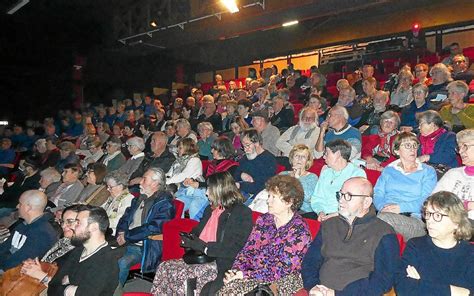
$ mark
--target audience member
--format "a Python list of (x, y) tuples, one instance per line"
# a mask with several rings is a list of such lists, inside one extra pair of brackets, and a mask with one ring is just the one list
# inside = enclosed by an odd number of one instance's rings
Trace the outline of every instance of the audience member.
[(453, 80), (462, 81), (466, 83), (468, 85), (470, 84), (474, 77), (474, 71), (469, 69), (469, 65), (465, 56), (461, 54), (459, 54), (453, 57), (453, 65), (452, 63), (453, 70), (452, 74)]
[(428, 93), (428, 87), (423, 83), (418, 83), (412, 87), (414, 100), (407, 106), (402, 109), (401, 116), (401, 121), (400, 126), (403, 131), (409, 131), (418, 132), (419, 127), (416, 118), (417, 114), (431, 109), (431, 103), (426, 100)]
[(121, 151), (121, 147), (122, 143), (120, 139), (115, 136), (111, 136), (107, 141), (106, 146), (106, 154), (98, 161), (103, 164), (107, 166), (107, 171), (110, 172), (114, 171), (118, 169), (123, 165), (124, 165), (126, 161), (125, 157)]
[(391, 163), (383, 170), (381, 175), (378, 179), (374, 189), (374, 205), (379, 212), (378, 217), (392, 226), (396, 232), (402, 234), (406, 240), (425, 235), (425, 226), (421, 218), (421, 208), (425, 200), (433, 190), (437, 180), (436, 173), (433, 168), (419, 161), (417, 157), (417, 151), (420, 145), (418, 138), (414, 134), (407, 132), (401, 132), (395, 139), (393, 143), (392, 151), (399, 159)]
[(198, 124), (197, 128), (199, 136), (200, 136), (198, 141), (197, 142), (199, 157), (204, 160), (211, 160), (212, 158), (211, 146), (216, 137), (214, 133), (213, 125), (209, 122), (202, 122)]
[(279, 95), (272, 99), (273, 105), (272, 104), (273, 111), (273, 115), (270, 120), (271, 124), (276, 127), (280, 130), (285, 130), (293, 125), (294, 117), (294, 111), (286, 105), (289, 102), (281, 95), (282, 91), (284, 93), (288, 92), (287, 88), (279, 91)]
[(12, 148), (12, 141), (8, 138), (3, 138), (0, 142), (0, 177), (6, 177), (10, 171), (10, 170), (14, 168), (14, 161), (16, 156), (15, 152)]
[(467, 84), (461, 81), (454, 81), (449, 83), (447, 87), (448, 93), (448, 98), (449, 104), (442, 107), (440, 111), (440, 115), (444, 122), (455, 132), (457, 132), (465, 128), (474, 128), (474, 104), (469, 104), (464, 102), (464, 97), (466, 97), (468, 93), (468, 88)]
[(182, 182), (187, 178), (196, 179), (201, 181), (203, 173), (202, 170), (202, 164), (200, 159), (198, 155), (198, 151), (197, 146), (195, 141), (190, 138), (183, 138), (178, 141), (177, 145), (178, 151), (178, 156), (171, 166), (170, 170), (166, 174), (166, 184), (178, 184)]
[(84, 188), (75, 202), (76, 203), (83, 203), (95, 206), (101, 206), (109, 196), (109, 192), (104, 184), (104, 179), (107, 173), (105, 165), (98, 163), (94, 163), (87, 166), (86, 177), (86, 184)]
[(65, 141), (60, 144), (59, 145), (60, 158), (55, 167), (60, 173), (64, 170), (67, 165), (74, 165), (79, 164), (79, 159), (75, 152), (76, 152), (76, 148), (74, 144), (70, 142), (66, 141)]
[(275, 156), (279, 156), (279, 151), (276, 145), (277, 140), (280, 136), (280, 132), (278, 128), (272, 125), (269, 119), (268, 111), (265, 108), (260, 110), (256, 111), (251, 114), (252, 118), (252, 124), (256, 131), (261, 135), (263, 143), (262, 148), (271, 153)]
[(390, 99), (391, 97), (390, 104), (397, 106), (402, 108), (410, 104), (413, 100), (413, 93), (412, 88), (413, 76), (411, 72), (407, 70), (402, 70), (398, 75), (398, 84), (395, 90), (391, 94)]
[(381, 295), (389, 291), (394, 284), (395, 274), (399, 264), (399, 247), (396, 235), (392, 227), (378, 218), (372, 205), (373, 188), (371, 184), (367, 179), (359, 177), (347, 179), (337, 194), (339, 205), (338, 216), (329, 219), (322, 223), (321, 228), (309, 248), (307, 253), (302, 262), (302, 276), (304, 288), (312, 295)]
[(356, 100), (356, 95), (355, 90), (351, 87), (347, 87), (349, 88), (344, 88), (339, 91), (339, 97), (337, 103), (338, 107), (339, 106), (345, 107), (349, 115), (348, 122), (350, 125), (354, 126), (359, 123), (364, 112), (364, 110), (360, 104)]
[(82, 174), (82, 168), (77, 164), (67, 164), (64, 169), (61, 175), (62, 177), (62, 182), (57, 188), (53, 195), (50, 197), (50, 201), (55, 205), (58, 210), (61, 210), (65, 207), (70, 205), (75, 202), (84, 188), (83, 184), (81, 183), (80, 178)]
[(145, 147), (145, 144), (143, 139), (139, 137), (133, 137), (128, 139), (126, 143), (129, 152), (132, 156), (117, 170), (125, 174), (130, 178), (134, 172), (138, 169), (145, 157), (145, 155), (143, 151)]
[(430, 71), (430, 75), (432, 78), (432, 83), (428, 89), (428, 95), (426, 100), (432, 103), (434, 107), (438, 109), (442, 107), (448, 96), (447, 86), (451, 80), (451, 74), (448, 68), (442, 63), (438, 63), (433, 66)]

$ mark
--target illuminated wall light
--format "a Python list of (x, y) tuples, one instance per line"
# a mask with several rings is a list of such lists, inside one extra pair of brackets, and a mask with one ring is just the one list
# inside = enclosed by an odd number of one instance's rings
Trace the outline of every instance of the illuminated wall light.
[(294, 20), (294, 21), (287, 22), (282, 24), (283, 28), (284, 27), (295, 25), (299, 23), (298, 20)]
[(0, 121), (0, 126), (8, 126), (9, 122), (7, 121)]
[(155, 21), (151, 21), (150, 24), (151, 27), (155, 27), (156, 28), (158, 26), (156, 22)]
[(239, 11), (239, 10), (237, 6), (236, 0), (221, 0), (222, 4), (228, 9), (230, 13), (235, 13)]

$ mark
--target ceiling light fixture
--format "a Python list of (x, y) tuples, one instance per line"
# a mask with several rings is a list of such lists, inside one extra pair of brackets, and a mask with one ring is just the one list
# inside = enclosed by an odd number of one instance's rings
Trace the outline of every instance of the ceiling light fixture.
[(237, 6), (236, 0), (221, 0), (221, 3), (225, 5), (225, 6), (229, 11), (231, 13), (235, 13), (239, 11), (239, 8)]
[(29, 0), (21, 0), (19, 1), (7, 11), (7, 14), (11, 15), (13, 14), (24, 6), (29, 3)]
[(282, 24), (283, 28), (284, 27), (295, 25), (299, 23), (298, 20), (293, 20), (295, 21), (290, 21)]

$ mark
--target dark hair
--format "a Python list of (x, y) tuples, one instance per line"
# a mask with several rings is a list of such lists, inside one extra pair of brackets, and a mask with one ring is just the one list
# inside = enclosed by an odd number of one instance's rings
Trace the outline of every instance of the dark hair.
[(286, 202), (291, 204), (291, 209), (294, 213), (300, 208), (303, 202), (304, 196), (304, 190), (299, 180), (293, 177), (286, 175), (276, 175), (268, 180), (266, 183), (266, 187), (267, 191), (276, 193), (281, 195), (281, 199)]
[(109, 227), (109, 219), (105, 209), (104, 209), (100, 207), (88, 205), (85, 205), (86, 208), (82, 211), (88, 211), (89, 213), (88, 224), (94, 223), (98, 223), (99, 229), (104, 235)]
[(63, 218), (65, 213), (68, 211), (71, 211), (77, 213), (82, 211), (87, 210), (87, 206), (82, 204), (74, 204), (76, 205), (72, 205), (65, 208), (63, 209), (61, 217)]
[(186, 155), (192, 155), (198, 152), (199, 151), (196, 142), (191, 138), (182, 138), (177, 141), (177, 146), (178, 148), (181, 144), (182, 145), (184, 149), (183, 156)]
[(429, 124), (433, 123), (435, 125), (439, 128), (443, 127), (444, 123), (444, 122), (440, 115), (437, 111), (432, 110), (429, 110), (419, 113), (416, 114), (416, 118), (419, 124), (423, 119), (427, 124)]
[(80, 165), (76, 163), (69, 163), (64, 166), (64, 170), (66, 169), (70, 169), (75, 172), (77, 172), (80, 177), (82, 174), (82, 169)]
[(236, 204), (243, 203), (243, 197), (239, 190), (235, 184), (235, 181), (230, 173), (226, 171), (227, 172), (221, 172), (215, 173), (209, 176), (207, 182), (210, 202), (213, 207), (221, 206), (225, 208), (229, 208)]
[(212, 144), (211, 147), (217, 151), (219, 155), (225, 159), (229, 159), (233, 157), (235, 153), (235, 150), (231, 141), (228, 137), (223, 136), (219, 136), (221, 137), (216, 138)]
[(325, 147), (330, 149), (333, 153), (340, 151), (341, 157), (342, 157), (347, 161), (349, 161), (351, 153), (351, 145), (348, 141), (340, 139), (336, 139), (336, 140), (331, 141), (326, 144)]
[(263, 142), (262, 136), (258, 133), (256, 129), (252, 128), (247, 129), (243, 130), (240, 136), (241, 138), (241, 140), (246, 137), (253, 143), (259, 143), (261, 146)]
[(247, 108), (249, 108), (249, 112), (250, 110), (250, 109), (252, 106), (252, 102), (250, 100), (246, 99), (240, 99), (239, 101), (238, 99), (237, 105), (242, 105)]
[(101, 163), (92, 163), (87, 166), (88, 171), (89, 170), (91, 170), (94, 172), (96, 179), (96, 184), (102, 184), (107, 173), (107, 169), (105, 165)]

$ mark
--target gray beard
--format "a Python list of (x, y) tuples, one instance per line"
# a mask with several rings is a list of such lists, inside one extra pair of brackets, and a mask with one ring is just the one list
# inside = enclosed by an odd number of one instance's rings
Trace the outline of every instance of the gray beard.
[(314, 123), (307, 125), (309, 124), (304, 124), (300, 123), (299, 125), (302, 130), (306, 132), (310, 130), (311, 129), (316, 127), (316, 123)]
[(256, 152), (251, 152), (253, 153), (246, 153), (246, 156), (248, 160), (252, 160), (256, 158), (258, 155)]

